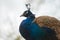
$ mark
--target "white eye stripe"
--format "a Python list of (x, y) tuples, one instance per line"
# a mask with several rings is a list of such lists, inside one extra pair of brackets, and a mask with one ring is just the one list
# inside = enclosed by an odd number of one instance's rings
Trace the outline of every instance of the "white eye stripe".
[(27, 15), (28, 13), (28, 11), (25, 11), (27, 12), (23, 15)]
[(28, 14), (28, 11), (25, 13)]

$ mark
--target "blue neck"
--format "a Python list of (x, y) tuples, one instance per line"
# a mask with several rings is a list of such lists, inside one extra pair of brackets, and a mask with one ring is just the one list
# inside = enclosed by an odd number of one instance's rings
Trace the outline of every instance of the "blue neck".
[[(21, 24), (22, 26), (28, 24), (31, 24), (32, 22), (35, 18), (36, 17), (29, 17), (31, 16), (28, 17), (24, 20), (23, 20)], [(24, 27), (25, 27), (26, 26), (24, 26)]]
[(32, 14), (26, 18), (29, 19), (34, 20), (35, 19), (35, 15), (33, 14)]
[(27, 17), (26, 21), (27, 20), (28, 20), (32, 21), (36, 18), (34, 17)]

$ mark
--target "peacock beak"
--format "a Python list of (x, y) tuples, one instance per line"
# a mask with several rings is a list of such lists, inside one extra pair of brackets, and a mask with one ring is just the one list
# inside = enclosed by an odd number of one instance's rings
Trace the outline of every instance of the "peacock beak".
[(20, 17), (21, 17), (25, 15), (20, 15)]

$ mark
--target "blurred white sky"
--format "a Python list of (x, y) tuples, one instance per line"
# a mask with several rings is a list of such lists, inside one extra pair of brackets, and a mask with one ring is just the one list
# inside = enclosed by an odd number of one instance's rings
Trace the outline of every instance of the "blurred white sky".
[[(36, 16), (37, 17), (41, 15), (47, 15), (55, 17), (58, 19), (60, 19), (60, 0), (29, 0), (31, 1), (27, 0), (29, 1), (25, 0), (0, 0), (0, 40), (14, 40), (14, 37), (15, 39), (18, 34), (19, 36), (19, 26), (21, 22), (24, 18), (23, 18), (19, 16), (26, 10), (25, 4), (30, 2), (31, 4), (31, 10)], [(12, 34), (11, 36), (9, 35)], [(11, 37), (8, 37), (9, 36)]]

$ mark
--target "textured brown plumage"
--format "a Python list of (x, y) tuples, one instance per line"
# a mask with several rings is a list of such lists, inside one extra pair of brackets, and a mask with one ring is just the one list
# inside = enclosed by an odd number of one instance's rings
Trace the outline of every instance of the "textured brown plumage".
[(39, 16), (41, 17), (37, 17), (34, 21), (38, 24), (40, 24), (38, 25), (42, 27), (45, 26), (52, 29), (56, 31), (57, 35), (56, 35), (58, 38), (60, 40), (60, 21), (53, 17), (47, 16)]

